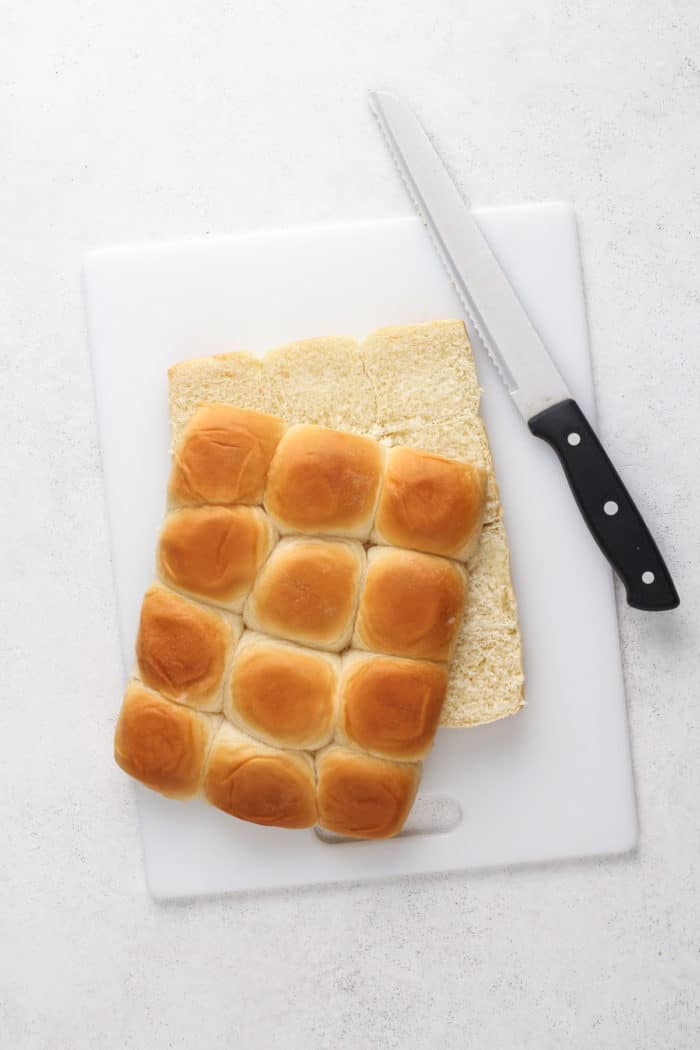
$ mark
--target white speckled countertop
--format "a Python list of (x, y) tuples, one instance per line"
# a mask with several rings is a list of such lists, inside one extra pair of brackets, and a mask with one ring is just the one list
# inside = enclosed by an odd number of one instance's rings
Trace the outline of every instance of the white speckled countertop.
[[(4, 5), (0, 21), (0, 356), (3, 441), (0, 447), (1, 629), (2, 848), (0, 852), (0, 1045), (3, 1049), (328, 1048), (633, 1048), (677, 1050), (698, 1045), (700, 983), (698, 670), (700, 653), (698, 447), (700, 403), (697, 361), (700, 200), (700, 31), (695, 0), (547, 0), (370, 4), (364, 0), (254, 4), (38, 0)], [(158, 906), (145, 893), (133, 794), (110, 760), (111, 736), (121, 677), (96, 425), (79, 281), (84, 249), (105, 241), (197, 235), (320, 220), (403, 214), (407, 204), (365, 104), (368, 85), (394, 89), (423, 115), (453, 171), (479, 205), (562, 197), (574, 202), (579, 218), (602, 435), (657, 535), (682, 594), (680, 611), (655, 617), (619, 605), (641, 828), (639, 851), (625, 859)]]

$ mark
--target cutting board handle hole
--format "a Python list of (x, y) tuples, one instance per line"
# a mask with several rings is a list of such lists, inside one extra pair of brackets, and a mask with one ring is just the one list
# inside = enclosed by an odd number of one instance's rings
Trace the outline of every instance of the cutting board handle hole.
[[(453, 829), (462, 821), (462, 806), (456, 798), (446, 795), (418, 795), (403, 829), (397, 837), (399, 839), (414, 836), (443, 833)], [(344, 843), (356, 843), (360, 840), (340, 835), (317, 826), (314, 830), (318, 838), (325, 843), (333, 845)]]

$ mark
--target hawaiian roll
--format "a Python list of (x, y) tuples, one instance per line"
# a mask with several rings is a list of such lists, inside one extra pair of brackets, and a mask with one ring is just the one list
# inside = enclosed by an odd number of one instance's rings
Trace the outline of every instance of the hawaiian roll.
[(244, 731), (272, 745), (316, 751), (329, 742), (334, 732), (340, 664), (338, 656), (305, 648), (246, 630), (235, 653), (229, 688), (224, 701), (224, 713)]
[(486, 502), (487, 474), (483, 469), (472, 464), (402, 447), (395, 447), (388, 452), (384, 481), (372, 536), (374, 541), (465, 560), (473, 553), (478, 543)]
[(314, 825), (317, 820), (314, 767), (311, 758), (304, 752), (276, 749), (248, 737), (224, 720), (219, 729), (209, 753), (203, 784), (204, 797), (213, 805), (231, 815), (257, 824), (287, 828), (306, 828)]
[(145, 594), (142, 606), (136, 648), (138, 676), (143, 683), (171, 700), (188, 705), (203, 711), (218, 712), (222, 708), (224, 675), (234, 647), (243, 631), (240, 617), (227, 616), (189, 600), (161, 585), (153, 585)]
[(193, 597), (239, 612), (252, 587), (258, 570), (268, 556), (276, 540), (276, 531), (269, 518), (260, 508), (244, 506), (229, 507), (210, 506), (176, 510), (166, 516), (159, 538), (157, 552), (157, 570), (161, 579), (171, 587)]
[(440, 717), (447, 688), (448, 672), (446, 665), (351, 650), (343, 656), (340, 692), (340, 706), (337, 736), (341, 742), (362, 748), (375, 755), (406, 761), (423, 760), (431, 748)]
[(340, 534), (351, 538), (368, 539), (371, 530), (382, 478), (385, 450), (372, 439), (319, 426), (303, 424), (289, 427), (279, 444), (271, 464), (265, 496), (265, 506), (282, 533)]
[(348, 646), (352, 633), (359, 589), (365, 562), (364, 550), (359, 542), (348, 540), (327, 541), (318, 539), (293, 537), (281, 540), (259, 573), (253, 590), (244, 607), (243, 618), (249, 628), (322, 649), (339, 651)]
[(170, 505), (235, 504), (261, 504), (272, 455), (284, 431), (284, 422), (274, 416), (225, 404), (210, 403), (199, 406), (192, 415), (174, 454), (168, 492)]
[(215, 716), (203, 714), (172, 703), (139, 682), (132, 681), (126, 691), (115, 732), (114, 753), (117, 764), (126, 772), (152, 789), (172, 798), (186, 799), (195, 796), (199, 789), (210, 744), (221, 720)]
[(320, 826), (342, 836), (370, 839), (386, 838), (395, 835), (401, 830), (415, 798), (420, 778), (421, 768), (419, 764), (399, 763), (370, 756), (361, 752), (332, 745), (316, 755), (318, 809)]
[(361, 593), (353, 644), (357, 648), (413, 658), (446, 661), (451, 659), (462, 619), (467, 589), (466, 573), (458, 563), (436, 556), (390, 547), (373, 547), (368, 554), (367, 569)]

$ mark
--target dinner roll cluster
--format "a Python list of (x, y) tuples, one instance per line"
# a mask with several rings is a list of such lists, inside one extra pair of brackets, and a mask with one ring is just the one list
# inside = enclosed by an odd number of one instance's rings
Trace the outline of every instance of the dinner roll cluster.
[(156, 580), (144, 596), (136, 645), (136, 664), (126, 692), (115, 735), (115, 759), (125, 771), (154, 790), (179, 800), (201, 795), (213, 805), (242, 820), (285, 828), (319, 826), (343, 836), (380, 839), (400, 832), (417, 792), (422, 762), (432, 745), (447, 688), (448, 670), (468, 593), (464, 563), (478, 544), (486, 495), (486, 475), (473, 465), (406, 448), (387, 449), (369, 438), (312, 425), (286, 426), (280, 418), (223, 404), (204, 404), (192, 416), (174, 453), (168, 492), (168, 509), (157, 544)]

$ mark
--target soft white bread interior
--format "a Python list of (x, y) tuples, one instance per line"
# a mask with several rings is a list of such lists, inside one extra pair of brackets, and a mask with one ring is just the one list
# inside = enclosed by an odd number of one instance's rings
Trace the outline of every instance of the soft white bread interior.
[(349, 644), (365, 562), (364, 550), (360, 542), (349, 540), (322, 540), (314, 538), (289, 537), (280, 541), (259, 573), (252, 592), (244, 607), (243, 618), (248, 628), (326, 650), (339, 652)]
[(338, 742), (361, 748), (377, 756), (404, 761), (422, 760), (431, 748), (447, 690), (448, 676), (447, 665), (426, 661), (420, 661), (350, 650), (343, 655), (337, 735)]
[(221, 721), (218, 717), (197, 712), (170, 702), (138, 681), (131, 680), (126, 691), (115, 732), (114, 747), (115, 760), (124, 771), (150, 788), (174, 799), (186, 799), (198, 794), (210, 745)]
[(230, 681), (224, 703), (224, 714), (245, 732), (271, 745), (296, 749), (318, 750), (330, 741), (335, 728), (340, 661), (338, 656), (285, 642), (246, 630), (235, 652)]
[(143, 600), (136, 644), (137, 669), (134, 674), (147, 686), (173, 701), (190, 706), (202, 711), (219, 712), (222, 708), (224, 676), (243, 628), (240, 617), (229, 616), (187, 599), (167, 588), (157, 584), (147, 590)]
[(391, 837), (400, 831), (414, 801), (420, 779), (421, 769), (420, 764), (398, 763), (371, 756), (362, 752), (332, 745), (316, 755), (316, 766), (318, 781), (318, 809), (320, 826), (339, 835), (358, 838), (373, 839)]
[(509, 565), (508, 544), (487, 436), (479, 412), (480, 390), (471, 348), (461, 319), (386, 328), (373, 333), (361, 344), (345, 338), (308, 340), (277, 349), (262, 359), (239, 353), (181, 362), (170, 369), (170, 408), (174, 444), (178, 442), (191, 415), (202, 401), (220, 401), (274, 414), (289, 421), (313, 423), (374, 437), (387, 446), (405, 446), (472, 463), (486, 471), (488, 479), (483, 529), (477, 550), (468, 565), (470, 595), (456, 647), (441, 723), (448, 726), (469, 726), (512, 715), (524, 704), (521, 642)]
[[(280, 413), (288, 422), (313, 424), (371, 436), (371, 431), (368, 427), (368, 405), (373, 405), (374, 394), (357, 341), (345, 336), (311, 338), (295, 342), (270, 350), (262, 361), (266, 382), (279, 399)], [(260, 394), (253, 394), (254, 402)]]
[(307, 424), (289, 427), (279, 444), (271, 462), (264, 500), (265, 508), (281, 532), (338, 535), (366, 540), (372, 528), (382, 477), (385, 450), (377, 443), (365, 437)]
[[(459, 425), (464, 421), (469, 427), (478, 414), (481, 393), (465, 328), (462, 321), (448, 320), (381, 328), (368, 334), (362, 344), (362, 358), (375, 398), (375, 415), (378, 428), (384, 435), (409, 428), (419, 431), (440, 421)], [(408, 442), (416, 448), (423, 448), (423, 442)], [(448, 451), (434, 450), (449, 456)]]
[(240, 819), (259, 824), (287, 828), (302, 828), (314, 826), (317, 818), (314, 766), (311, 758), (304, 752), (277, 749), (247, 737), (224, 719), (220, 726), (209, 753), (203, 785), (204, 795), (211, 804)]

